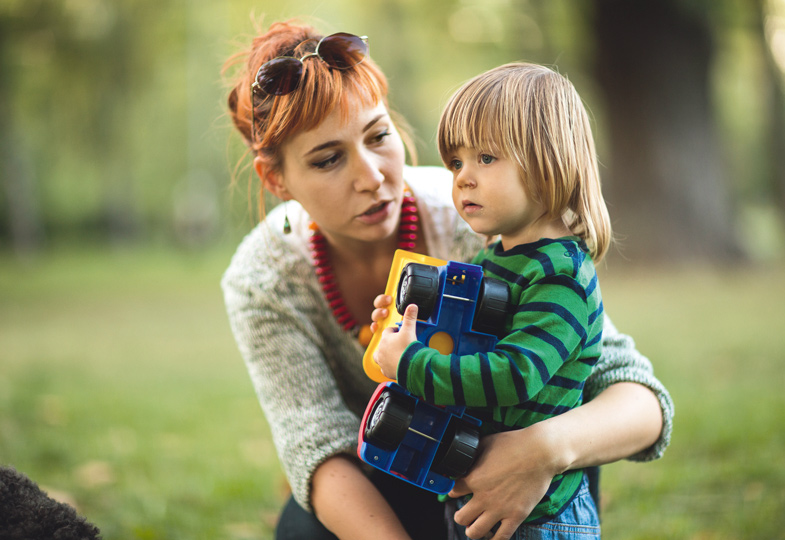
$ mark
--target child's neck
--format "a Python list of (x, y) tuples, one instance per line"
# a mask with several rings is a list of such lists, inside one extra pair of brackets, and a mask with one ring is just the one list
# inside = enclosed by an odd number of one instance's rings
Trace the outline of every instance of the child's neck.
[(564, 222), (562, 218), (548, 220), (539, 220), (525, 228), (512, 235), (500, 235), (502, 249), (507, 250), (518, 245), (532, 243), (544, 239), (555, 239), (574, 235), (569, 228)]

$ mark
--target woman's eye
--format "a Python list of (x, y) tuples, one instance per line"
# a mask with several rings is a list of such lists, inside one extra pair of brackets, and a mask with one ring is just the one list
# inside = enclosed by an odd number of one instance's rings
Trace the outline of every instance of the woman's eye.
[(375, 143), (380, 143), (384, 141), (384, 139), (391, 135), (391, 133), (388, 129), (374, 136), (372, 140)]
[(496, 158), (494, 156), (487, 154), (481, 154), (480, 158), (482, 163), (487, 165), (488, 164), (492, 163)]
[(311, 163), (313, 167), (319, 169), (324, 169), (329, 167), (336, 163), (341, 156), (338, 154), (334, 154), (325, 159), (315, 162)]

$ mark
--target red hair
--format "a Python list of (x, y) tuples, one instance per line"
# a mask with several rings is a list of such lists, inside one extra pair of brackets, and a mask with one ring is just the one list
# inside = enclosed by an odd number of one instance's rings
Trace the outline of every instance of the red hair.
[[(279, 170), (281, 165), (280, 147), (289, 137), (317, 126), (338, 107), (343, 118), (348, 118), (353, 100), (359, 100), (362, 105), (374, 106), (381, 102), (387, 107), (388, 84), (385, 76), (377, 65), (368, 56), (359, 64), (347, 70), (332, 69), (318, 58), (305, 59), (302, 80), (293, 93), (282, 96), (267, 95), (262, 92), (252, 95), (251, 85), (260, 66), (273, 58), (284, 56), (300, 57), (314, 50), (322, 36), (313, 28), (295, 20), (273, 23), (266, 33), (253, 39), (251, 47), (230, 57), (223, 70), (245, 61), (244, 67), (234, 81), (227, 101), (233, 123), (254, 155), (264, 158), (267, 166), (273, 170)], [(255, 108), (251, 117), (252, 103)]]

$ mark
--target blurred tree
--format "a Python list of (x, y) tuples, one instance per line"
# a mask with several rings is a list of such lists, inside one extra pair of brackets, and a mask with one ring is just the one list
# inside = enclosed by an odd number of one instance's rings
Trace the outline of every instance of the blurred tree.
[(13, 85), (17, 75), (17, 64), (13, 59), (14, 51), (13, 40), (19, 34), (29, 30), (22, 15), (23, 4), (11, 5), (0, 11), (0, 237), (8, 237), (14, 251), (20, 254), (29, 253), (38, 249), (43, 239), (43, 230), (41, 217), (36, 198), (36, 188), (26, 148), (20, 136), (21, 132), (17, 127), (17, 123), (25, 121), (17, 114)]
[(774, 34), (770, 13), (774, 5), (785, 12), (785, 0), (434, 0), (340, 0), (315, 6), (307, 0), (292, 0), (284, 5), (272, 0), (240, 0), (230, 3), (141, 0), (0, 0), (0, 243), (31, 248), (41, 243), (44, 234), (82, 238), (178, 239), (187, 231), (197, 231), (196, 239), (213, 237), (213, 228), (226, 215), (248, 227), (245, 193), (218, 209), (224, 183), (243, 151), (225, 115), (225, 91), (217, 82), (221, 64), (249, 34), (251, 11), (265, 28), (273, 21), (300, 15), (326, 32), (346, 30), (369, 35), (372, 54), (390, 79), (391, 101), (415, 128), (422, 164), (439, 164), (433, 137), (439, 114), (449, 95), (466, 79), (502, 63), (523, 59), (553, 65), (569, 76), (597, 116), (597, 133), (612, 216), (629, 258), (735, 257), (739, 252), (735, 236), (754, 199), (764, 202), (769, 213), (776, 192), (785, 209), (785, 108), (782, 79), (785, 54), (773, 55), (775, 39), (785, 43), (785, 21)]
[(30, 0), (23, 2), (8, 2), (0, 11), (2, 70), (2, 99), (4, 135), (1, 140), (3, 160), (3, 182), (7, 196), (0, 214), (11, 243), (19, 249), (30, 249), (41, 243), (45, 230), (47, 235), (73, 229), (80, 236), (107, 233), (126, 236), (134, 226), (133, 198), (129, 196), (128, 168), (120, 167), (126, 146), (124, 97), (129, 93), (129, 20), (119, 12), (120, 7), (93, 1), (56, 2), (49, 0)]
[[(766, 115), (767, 165), (764, 175), (764, 182), (780, 209), (785, 215), (785, 85), (783, 78), (782, 66), (778, 65), (772, 50), (774, 46), (782, 46), (782, 43), (769, 43), (785, 36), (785, 29), (780, 18), (780, 28), (771, 28), (768, 15), (769, 11), (768, 6), (770, 2), (766, 0), (749, 0), (752, 8), (755, 33), (765, 72), (764, 79), (769, 88), (767, 108), (770, 113)], [(781, 18), (785, 13), (779, 13)]]
[[(715, 50), (708, 4), (699, 5), (688, 0), (594, 0), (591, 21), (596, 41), (595, 72), (604, 96), (610, 152), (607, 192), (617, 230), (622, 238), (623, 251), (635, 258), (680, 259), (699, 258), (726, 259), (740, 255), (730, 200), (731, 194), (715, 119), (711, 74)], [(625, 245), (625, 236), (633, 240)]]

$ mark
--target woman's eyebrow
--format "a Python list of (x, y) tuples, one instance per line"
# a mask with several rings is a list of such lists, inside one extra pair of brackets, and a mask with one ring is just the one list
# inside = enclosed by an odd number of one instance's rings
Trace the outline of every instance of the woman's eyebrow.
[(375, 117), (363, 128), (363, 132), (365, 132), (372, 128), (374, 124), (378, 122), (379, 120), (388, 115), (385, 113), (381, 113)]
[(306, 157), (314, 153), (329, 147), (340, 145), (340, 141), (336, 140), (332, 140), (318, 145), (314, 147), (304, 154)]
[[(340, 141), (336, 140), (332, 140), (320, 144), (314, 147), (304, 154), (307, 156), (311, 154), (330, 147), (335, 146), (340, 144)], [(375, 117), (363, 127), (362, 132), (366, 132), (371, 129), (374, 125), (387, 115), (386, 113), (382, 113)]]

